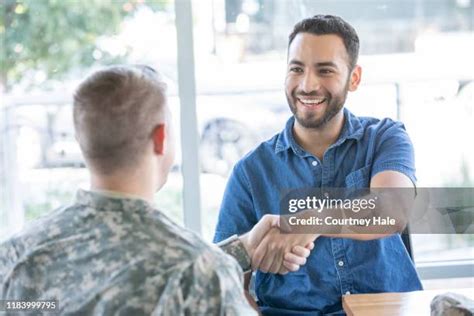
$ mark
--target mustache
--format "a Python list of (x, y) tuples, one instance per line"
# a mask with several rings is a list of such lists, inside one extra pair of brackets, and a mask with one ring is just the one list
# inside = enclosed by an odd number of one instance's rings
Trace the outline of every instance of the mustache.
[(309, 93), (302, 91), (296, 91), (295, 93), (294, 91), (294, 96), (299, 97), (297, 96), (306, 97), (328, 97), (327, 95), (320, 93), (319, 93), (315, 91), (307, 92)]
[(299, 90), (293, 92), (293, 95), (297, 96), (308, 97), (325, 97), (324, 93), (318, 92), (316, 91), (306, 92)]

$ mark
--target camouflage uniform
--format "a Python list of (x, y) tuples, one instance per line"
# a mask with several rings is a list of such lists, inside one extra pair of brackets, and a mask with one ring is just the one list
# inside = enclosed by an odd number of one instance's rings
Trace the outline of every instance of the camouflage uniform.
[(242, 270), (233, 258), (223, 253), (217, 246), (206, 243), (196, 234), (176, 225), (168, 218), (143, 200), (113, 196), (109, 194), (78, 190), (75, 204), (57, 210), (29, 225), (27, 229), (0, 245), (0, 299), (58, 300), (60, 314), (175, 315), (252, 315), (256, 314), (247, 302), (243, 293)]

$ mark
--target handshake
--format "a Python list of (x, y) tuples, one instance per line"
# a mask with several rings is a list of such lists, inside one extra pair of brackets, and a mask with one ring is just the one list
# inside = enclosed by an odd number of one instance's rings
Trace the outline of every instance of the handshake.
[(252, 270), (260, 270), (263, 272), (283, 274), (290, 272), (297, 271), (302, 265), (306, 264), (307, 257), (310, 255), (310, 251), (314, 248), (314, 241), (320, 235), (314, 234), (285, 234), (280, 226), (280, 215), (266, 215), (263, 216), (257, 224), (247, 233), (239, 237), (251, 259), (252, 266)]

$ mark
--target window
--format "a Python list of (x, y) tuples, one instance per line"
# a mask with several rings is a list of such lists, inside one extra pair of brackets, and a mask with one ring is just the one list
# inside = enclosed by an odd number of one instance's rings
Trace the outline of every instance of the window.
[[(11, 2), (3, 8), (6, 19), (0, 31), (5, 38), (5, 46), (2, 45), (2, 56), (6, 56), (2, 83), (5, 97), (0, 108), (2, 139), (1, 145), (2, 163), (0, 178), (2, 184), (0, 216), (0, 239), (21, 228), (26, 223), (61, 206), (72, 202), (78, 187), (88, 188), (89, 177), (79, 147), (74, 138), (72, 115), (72, 93), (79, 81), (93, 68), (113, 63), (149, 64), (159, 69), (168, 85), (169, 103), (174, 113), (174, 126), (179, 128), (179, 100), (176, 87), (176, 29), (174, 23), (174, 4), (167, 1), (153, 1), (147, 4), (142, 1), (116, 1), (111, 4), (83, 4), (79, 2), (63, 2), (31, 1)], [(182, 175), (177, 161), (165, 187), (155, 197), (159, 208), (176, 221), (183, 223), (182, 198)], [(156, 37), (151, 30), (161, 29), (162, 34)], [(35, 52), (34, 49), (47, 51), (50, 56)], [(177, 151), (180, 152), (180, 143), (177, 141)]]
[[(357, 29), (361, 42), (360, 64), (363, 68), (363, 80), (358, 92), (350, 94), (346, 105), (354, 114), (399, 119), (404, 122), (415, 146), (419, 185), (426, 187), (451, 186), (474, 187), (474, 151), (468, 136), (474, 134), (473, 85), (474, 26), (472, 1), (459, 0), (377, 1), (337, 2), (328, 0), (310, 1), (230, 0), (192, 1), (193, 16), (186, 23), (176, 17), (188, 14), (187, 2), (131, 0), (121, 0), (106, 4), (83, 5), (79, 2), (7, 1), (0, 33), (6, 40), (1, 55), (6, 57), (1, 78), (4, 96), (0, 105), (1, 155), (0, 239), (21, 228), (25, 223), (71, 200), (77, 187), (87, 185), (88, 176), (73, 136), (71, 117), (71, 93), (76, 84), (92, 68), (116, 62), (151, 64), (161, 71), (169, 83), (169, 101), (178, 133), (183, 128), (180, 107), (184, 117), (193, 120), (192, 113), (197, 112), (197, 129), (200, 147), (192, 156), (199, 157), (199, 164), (183, 171), (186, 161), (179, 159), (182, 148), (178, 148), (176, 164), (166, 186), (156, 197), (159, 208), (181, 223), (186, 223), (190, 213), (201, 217), (203, 237), (212, 240), (222, 193), (233, 165), (255, 146), (281, 130), (290, 115), (283, 89), (286, 61), (287, 37), (295, 22), (312, 14), (325, 13), (341, 15)], [(474, 241), (471, 235), (419, 235), (412, 238), (416, 264), (445, 260), (473, 260)], [(193, 26), (194, 46), (187, 42), (194, 56), (194, 64), (184, 57), (178, 60), (177, 37), (186, 43), (191, 35), (176, 29), (175, 23), (182, 26), (191, 21)], [(197, 175), (201, 197), (183, 197), (184, 182)], [(179, 61), (195, 66), (196, 77), (182, 75), (180, 90), (177, 85)], [(196, 108), (190, 103), (180, 104), (181, 89), (196, 84), (196, 94), (190, 89)], [(192, 132), (183, 136), (182, 143), (193, 144)]]

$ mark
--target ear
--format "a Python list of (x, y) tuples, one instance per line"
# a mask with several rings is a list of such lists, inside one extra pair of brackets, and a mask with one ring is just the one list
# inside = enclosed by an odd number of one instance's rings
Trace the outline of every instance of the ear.
[(358, 65), (356, 65), (352, 71), (350, 77), (349, 91), (356, 91), (361, 81), (362, 72), (362, 68)]
[(165, 124), (159, 124), (153, 129), (152, 136), (154, 152), (159, 155), (163, 155), (164, 147), (164, 143), (166, 135), (165, 134)]

